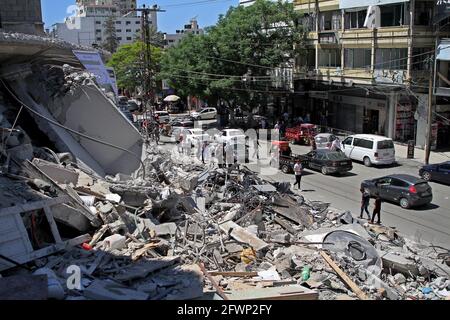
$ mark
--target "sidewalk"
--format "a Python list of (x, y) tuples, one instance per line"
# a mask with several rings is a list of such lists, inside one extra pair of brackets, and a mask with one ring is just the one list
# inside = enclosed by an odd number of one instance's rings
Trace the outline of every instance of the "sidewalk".
[[(407, 149), (408, 149), (407, 145), (397, 144), (399, 143), (394, 143), (395, 147), (396, 157), (402, 159), (419, 162), (420, 164), (424, 164), (425, 154), (424, 150), (416, 147), (415, 150), (413, 159), (407, 159)], [(450, 161), (450, 152), (437, 152), (431, 151), (429, 161), (430, 164), (437, 163), (445, 162), (446, 161)]]

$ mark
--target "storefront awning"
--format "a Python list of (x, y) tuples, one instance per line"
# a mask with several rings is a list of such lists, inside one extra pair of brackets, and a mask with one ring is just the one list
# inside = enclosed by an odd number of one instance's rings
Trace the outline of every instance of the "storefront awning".
[[(363, 6), (367, 7), (369, 6), (373, 6), (378, 5), (376, 6), (391, 4), (407, 2), (409, 2), (409, 0), (365, 0)], [(362, 7), (362, 1), (360, 0), (341, 0), (339, 3), (339, 9), (350, 9), (355, 8)]]
[(437, 60), (446, 61), (450, 61), (450, 41), (440, 41), (442, 42), (438, 45), (436, 58)]

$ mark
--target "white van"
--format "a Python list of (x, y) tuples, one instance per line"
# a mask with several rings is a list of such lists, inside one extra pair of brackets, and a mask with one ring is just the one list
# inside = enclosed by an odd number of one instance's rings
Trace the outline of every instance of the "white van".
[(365, 166), (378, 165), (386, 165), (395, 163), (395, 150), (393, 140), (384, 136), (365, 134), (358, 134), (356, 135), (349, 136), (342, 141), (341, 146), (341, 150), (351, 159), (363, 162)]

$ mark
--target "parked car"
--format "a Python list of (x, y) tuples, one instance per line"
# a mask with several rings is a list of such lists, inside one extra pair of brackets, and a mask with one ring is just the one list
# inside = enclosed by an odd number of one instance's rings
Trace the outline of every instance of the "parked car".
[(364, 180), (360, 186), (372, 196), (379, 194), (382, 200), (399, 203), (402, 208), (410, 208), (416, 206), (426, 205), (432, 201), (432, 189), (426, 181), (420, 178), (404, 174), (394, 174), (370, 180)]
[(449, 161), (441, 163), (425, 165), (420, 168), (419, 173), (419, 174), (424, 180), (429, 181), (435, 181), (450, 184), (450, 161)]
[(298, 126), (286, 129), (285, 138), (290, 141), (294, 143), (297, 143), (309, 145), (311, 140), (317, 133), (317, 129), (316, 125), (307, 123), (305, 123)]
[(128, 105), (128, 109), (130, 112), (134, 112), (139, 110), (139, 106), (137, 101), (132, 99), (133, 100), (128, 100), (127, 105)]
[(322, 149), (309, 152), (305, 155), (301, 156), (302, 158), (306, 158), (307, 166), (310, 169), (315, 170), (319, 170), (323, 175), (332, 174), (339, 174), (347, 172), (352, 170), (353, 168), (351, 159), (347, 157), (344, 153), (336, 151), (331, 151), (326, 149)]
[(155, 114), (155, 118), (161, 123), (169, 123), (171, 118), (169, 113), (165, 111), (155, 111), (154, 114)]
[(194, 125), (194, 121), (190, 118), (176, 118), (171, 120), (170, 122), (172, 126), (181, 127), (185, 127), (185, 128), (189, 127), (193, 127)]
[(203, 142), (205, 141), (209, 142), (212, 140), (210, 136), (201, 129), (193, 128), (195, 129), (184, 129), (181, 134), (183, 135), (183, 140), (191, 142), (192, 145), (194, 145), (199, 141)]
[(192, 112), (191, 115), (195, 120), (205, 120), (216, 119), (217, 117), (217, 112), (216, 108), (205, 108), (198, 112)]
[(347, 137), (341, 142), (341, 150), (351, 159), (363, 162), (365, 166), (378, 165), (387, 165), (395, 163), (395, 150), (393, 140), (384, 136), (365, 134), (358, 134)]
[(334, 135), (330, 133), (322, 133), (318, 134), (314, 137), (316, 144), (317, 149), (330, 149), (331, 146), (333, 141), (337, 139), (338, 138)]
[(243, 131), (239, 129), (225, 129), (221, 132), (223, 133), (216, 134), (214, 138), (216, 142), (223, 143), (231, 144), (242, 143), (240, 144), (245, 143), (246, 139), (246, 137)]

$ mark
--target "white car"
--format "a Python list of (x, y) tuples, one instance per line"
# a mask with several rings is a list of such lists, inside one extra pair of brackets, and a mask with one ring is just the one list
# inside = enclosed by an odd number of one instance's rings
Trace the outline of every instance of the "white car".
[(161, 123), (169, 123), (171, 119), (169, 113), (165, 111), (155, 111), (154, 114), (155, 114), (155, 118)]
[(217, 117), (217, 112), (216, 108), (205, 108), (198, 112), (192, 112), (191, 115), (195, 120), (207, 120), (216, 119)]
[(243, 131), (239, 129), (224, 129), (221, 134), (219, 134), (215, 135), (215, 140), (220, 143), (233, 144), (245, 144), (246, 140), (246, 137)]
[(201, 129), (197, 129), (193, 128), (195, 129), (184, 129), (182, 133), (183, 137), (183, 141), (187, 141), (194, 145), (198, 143), (198, 141), (202, 142), (207, 141), (205, 142), (209, 142), (213, 139), (203, 130)]
[(328, 133), (320, 133), (322, 134), (318, 134), (314, 137), (316, 144), (317, 149), (330, 149), (331, 146), (333, 141), (336, 140), (336, 136), (332, 134)]
[(345, 154), (348, 157), (354, 160), (361, 161), (363, 162), (365, 166), (378, 165), (387, 165), (395, 163), (395, 150), (393, 140), (384, 136), (365, 134), (359, 134), (346, 137), (341, 144), (341, 149)]

